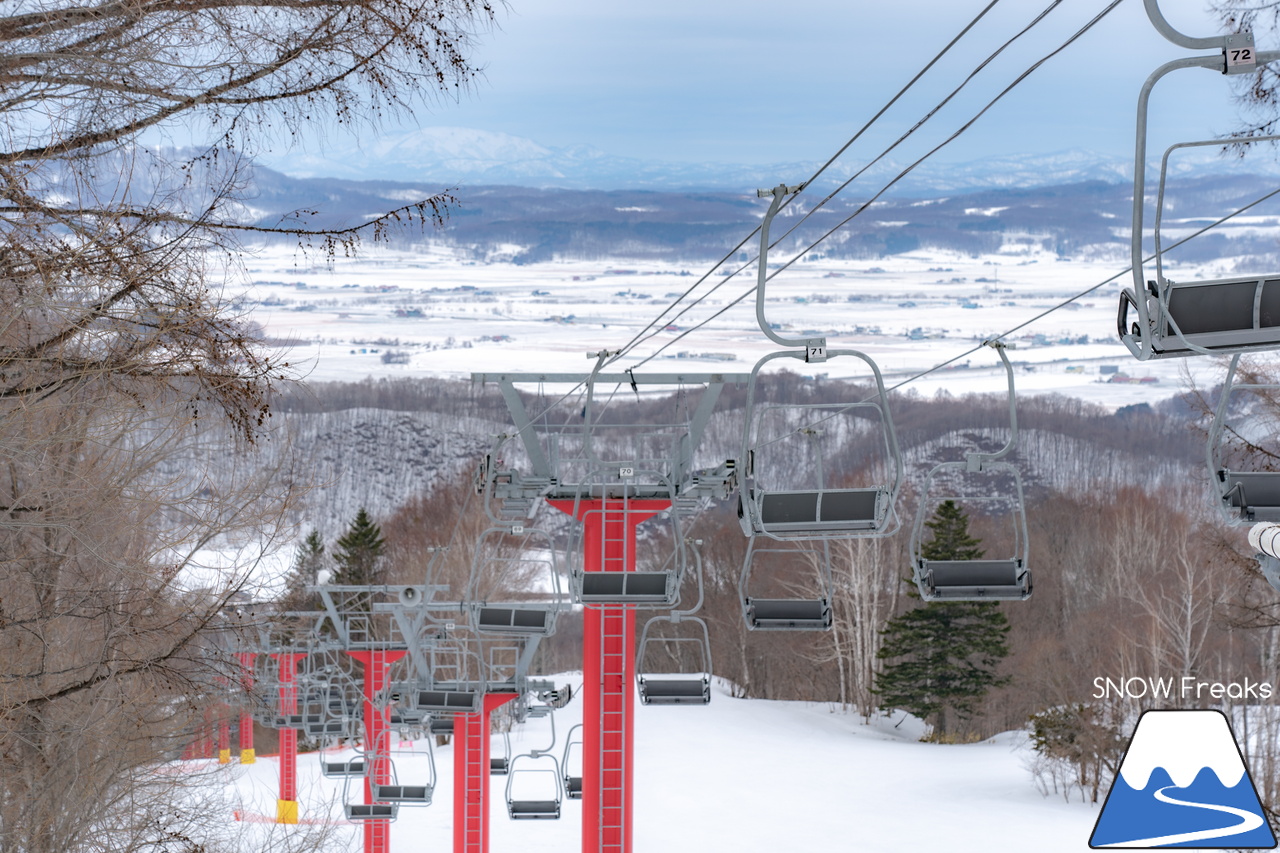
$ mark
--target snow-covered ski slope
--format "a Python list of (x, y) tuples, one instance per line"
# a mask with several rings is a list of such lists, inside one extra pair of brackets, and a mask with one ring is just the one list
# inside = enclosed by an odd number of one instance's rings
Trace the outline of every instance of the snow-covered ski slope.
[[(827, 704), (734, 699), (717, 683), (709, 706), (637, 706), (635, 810), (635, 850), (666, 853), (769, 852), (829, 849), (875, 853), (945, 851), (952, 853), (1084, 851), (1098, 813), (1094, 807), (1040, 794), (1027, 767), (1025, 736), (1013, 732), (970, 746), (919, 743), (920, 722), (900, 715), (863, 725), (858, 715), (834, 710)], [(491, 852), (562, 853), (580, 848), (582, 801), (564, 800), (561, 820), (510, 821), (503, 798), (507, 777), (492, 776)], [(446, 851), (452, 849), (452, 747), (435, 749), (438, 777), (434, 804), (426, 808), (402, 807), (392, 828), (391, 851)], [(265, 757), (249, 767), (230, 766), (226, 772), (238, 791), (243, 819), (256, 822), (274, 815), (278, 761)], [(328, 819), (342, 825), (342, 780), (321, 777), (316, 755), (299, 756), (299, 793), (302, 820)], [(402, 743), (393, 737), (393, 761), (402, 784), (422, 784), (427, 778), (426, 742)], [(511, 732), (514, 753), (548, 745), (547, 720), (532, 720)], [(569, 727), (581, 719), (581, 702), (577, 698), (555, 716), (560, 750)], [(356, 799), (363, 795), (359, 779), (353, 779), (349, 790)], [(352, 753), (334, 750), (324, 754), (332, 762)], [(359, 827), (350, 826), (352, 846), (359, 849)], [(494, 755), (501, 755), (502, 737), (493, 737)], [(581, 675), (566, 677), (577, 688)]]

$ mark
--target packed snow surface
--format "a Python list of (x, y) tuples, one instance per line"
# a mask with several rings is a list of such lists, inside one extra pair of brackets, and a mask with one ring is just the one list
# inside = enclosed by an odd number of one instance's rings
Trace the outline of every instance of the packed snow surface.
[[(856, 714), (840, 711), (829, 704), (735, 699), (718, 683), (709, 706), (640, 706), (636, 711), (635, 850), (680, 853), (732, 850), (742, 853), (834, 849), (865, 853), (919, 851), (971, 853), (1079, 851), (1085, 849), (1097, 815), (1096, 807), (1040, 795), (1026, 766), (1029, 753), (1023, 733), (1008, 733), (975, 745), (938, 745), (919, 742), (921, 723), (899, 714), (864, 725)], [(580, 849), (582, 801), (565, 799), (560, 820), (511, 821), (504, 800), (508, 776), (491, 776), (491, 851), (555, 853)], [(453, 752), (448, 746), (435, 749), (438, 781), (432, 807), (402, 807), (391, 829), (391, 850), (452, 850)], [(329, 820), (350, 832), (353, 849), (359, 848), (359, 826), (347, 827), (342, 815), (343, 781), (322, 776), (316, 754), (299, 756), (300, 813), (303, 820)], [(225, 769), (241, 800), (240, 815), (246, 822), (264, 821), (275, 814), (278, 759), (262, 757), (255, 765)], [(425, 741), (399, 742), (393, 735), (392, 758), (401, 784), (423, 784), (429, 776)], [(548, 720), (539, 718), (514, 729), (511, 736), (514, 754), (549, 745)], [(581, 701), (577, 698), (555, 715), (559, 757), (567, 730), (581, 719)], [(354, 799), (363, 798), (361, 779), (355, 778), (348, 789)], [(330, 750), (324, 757), (332, 762), (353, 754), (348, 750)], [(555, 677), (578, 688), (580, 673)], [(502, 736), (493, 736), (493, 755), (502, 755)], [(533, 784), (537, 779), (516, 777), (514, 784)]]

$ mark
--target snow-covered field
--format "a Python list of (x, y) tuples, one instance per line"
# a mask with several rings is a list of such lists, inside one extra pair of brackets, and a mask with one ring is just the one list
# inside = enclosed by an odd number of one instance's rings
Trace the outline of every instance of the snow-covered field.
[[(914, 718), (877, 719), (870, 726), (825, 704), (733, 699), (718, 685), (708, 707), (637, 706), (635, 813), (636, 850), (693, 853), (715, 850), (768, 853), (828, 849), (878, 853), (925, 851), (969, 853), (1084, 851), (1098, 813), (1096, 807), (1041, 795), (1025, 765), (1028, 755), (1022, 734), (1010, 733), (973, 745), (936, 745), (917, 742), (921, 730)], [(491, 850), (557, 853), (580, 848), (582, 801), (564, 800), (560, 821), (510, 821), (505, 813), (505, 776), (491, 778)], [(452, 844), (452, 747), (435, 749), (438, 778), (434, 804), (426, 808), (402, 807), (392, 828), (391, 850), (449, 850)], [(240, 813), (247, 823), (274, 816), (278, 761), (265, 757), (249, 767), (229, 766), (225, 771), (241, 800)], [(342, 825), (343, 780), (322, 777), (314, 754), (299, 756), (300, 813), (303, 820), (330, 820)], [(426, 743), (394, 743), (393, 761), (402, 784), (422, 784), (427, 777)], [(513, 753), (548, 745), (547, 720), (532, 720), (512, 733)], [(562, 749), (564, 733), (581, 718), (581, 702), (577, 698), (555, 716)], [(353, 779), (349, 792), (358, 800), (363, 794), (359, 779)], [(350, 826), (353, 845), (359, 847), (358, 827)], [(325, 754), (332, 761), (351, 753), (336, 751)], [(501, 737), (493, 738), (494, 754), (501, 754)]]
[[(699, 279), (708, 265), (576, 261), (523, 265), (469, 262), (451, 249), (425, 246), (416, 251), (367, 250), (358, 260), (338, 259), (330, 267), (281, 249), (263, 250), (244, 259), (251, 285), (244, 304), (272, 338), (289, 340), (288, 359), (314, 381), (400, 375), (466, 377), (475, 372), (587, 372), (592, 364), (585, 353), (622, 347)], [(785, 335), (826, 334), (829, 348), (856, 348), (875, 359), (890, 386), (967, 352), (985, 338), (1010, 331), (1125, 269), (1122, 260), (1067, 260), (1029, 248), (1024, 252), (975, 257), (917, 252), (874, 261), (801, 261), (770, 283), (766, 317)], [(1055, 310), (1011, 335), (1020, 393), (1060, 393), (1113, 407), (1165, 398), (1182, 389), (1187, 364), (1207, 378), (1220, 368), (1201, 360), (1135, 361), (1115, 338), (1118, 290), (1132, 279), (1122, 276), (1069, 306)], [(649, 372), (747, 372), (762, 354), (778, 349), (757, 327), (752, 295), (698, 329), (687, 331), (754, 286), (754, 266), (734, 278), (712, 275), (694, 294), (720, 287), (684, 316), (665, 315), (652, 336), (615, 367), (622, 370), (655, 353), (640, 369)], [(943, 388), (955, 393), (1004, 390), (994, 354), (982, 350), (961, 357), (955, 369), (936, 372), (903, 386), (929, 396)], [(1222, 275), (1223, 269), (1172, 269), (1169, 275), (1179, 279)], [(1104, 381), (1103, 366), (1113, 367), (1135, 380), (1124, 384)], [(842, 376), (843, 361), (835, 358), (812, 372)], [(847, 375), (860, 375), (861, 364), (848, 368)]]

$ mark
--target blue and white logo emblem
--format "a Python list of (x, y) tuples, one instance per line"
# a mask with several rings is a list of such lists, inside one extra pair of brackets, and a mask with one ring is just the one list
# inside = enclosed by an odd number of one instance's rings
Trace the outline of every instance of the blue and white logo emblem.
[(1259, 799), (1227, 720), (1221, 712), (1210, 710), (1155, 710), (1142, 714), (1090, 840), (1090, 848), (1164, 848), (1168, 847), (1262, 849), (1276, 848), (1277, 842), (1265, 818)]

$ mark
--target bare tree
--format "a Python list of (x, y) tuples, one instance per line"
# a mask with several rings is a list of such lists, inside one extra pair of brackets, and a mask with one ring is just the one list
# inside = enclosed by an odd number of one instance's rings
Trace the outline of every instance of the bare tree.
[[(475, 31), (488, 25), (494, 9), (482, 0), (327, 0), (321, 3), (18, 0), (0, 13), (0, 299), (6, 308), (0, 331), (0, 641), (0, 852), (235, 848), (210, 824), (172, 817), (197, 790), (154, 768), (176, 755), (207, 707), (225, 701), (228, 677), (210, 638), (229, 602), (248, 582), (257, 560), (280, 539), (289, 503), (300, 491), (296, 475), (261, 469), (251, 451), (267, 438), (272, 394), (288, 377), (288, 367), (261, 346), (254, 326), (232, 306), (235, 258), (245, 235), (284, 235), (334, 252), (398, 224), (443, 216), (447, 196), (431, 197), (338, 232), (308, 230), (305, 214), (274, 225), (248, 222), (244, 203), (252, 181), (243, 158), (266, 140), (328, 115), (346, 125), (408, 107), (425, 91), (454, 95), (475, 73), (466, 57)], [(205, 136), (212, 142), (187, 151), (142, 146), (142, 133)], [(236, 442), (235, 466), (212, 447)]]

